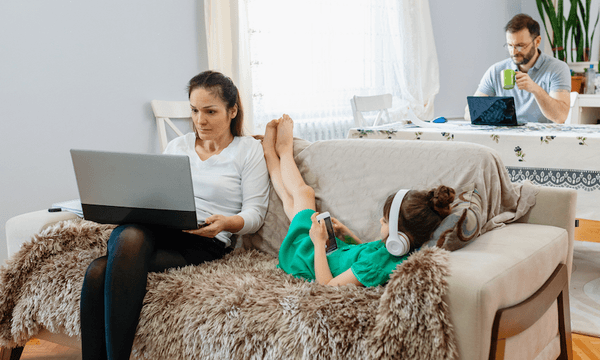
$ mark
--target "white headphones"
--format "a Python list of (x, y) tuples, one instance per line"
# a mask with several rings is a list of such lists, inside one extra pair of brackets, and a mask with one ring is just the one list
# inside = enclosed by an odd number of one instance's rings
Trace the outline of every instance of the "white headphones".
[(386, 243), (386, 248), (391, 255), (398, 256), (406, 255), (410, 248), (410, 242), (408, 236), (404, 233), (398, 231), (398, 222), (400, 213), (400, 209), (403, 199), (410, 189), (400, 189), (395, 196), (392, 203), (389, 216), (389, 234)]

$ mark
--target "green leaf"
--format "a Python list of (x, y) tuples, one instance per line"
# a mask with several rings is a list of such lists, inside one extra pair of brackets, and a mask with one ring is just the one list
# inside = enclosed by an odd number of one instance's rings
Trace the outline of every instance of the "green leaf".
[(596, 19), (593, 29), (590, 39), (590, 47), (589, 51), (590, 55), (590, 60), (591, 58), (593, 44), (593, 40), (596, 28), (600, 19), (600, 10), (599, 13)]
[(554, 43), (550, 37), (550, 33), (548, 30), (544, 14), (544, 9), (548, 6), (544, 3), (548, 0), (536, 0), (538, 10), (548, 38), (551, 48), (555, 48)]

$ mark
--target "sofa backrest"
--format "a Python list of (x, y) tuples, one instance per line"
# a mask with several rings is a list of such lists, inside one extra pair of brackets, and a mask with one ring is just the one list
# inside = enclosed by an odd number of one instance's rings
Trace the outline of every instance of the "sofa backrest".
[[(328, 211), (351, 229), (364, 241), (378, 240), (380, 231), (379, 219), (383, 216), (383, 205), (387, 197), (401, 188), (427, 190), (442, 184), (458, 189), (473, 183), (483, 197), (483, 219), (498, 215), (499, 210), (512, 208), (519, 199), (519, 191), (511, 183), (500, 157), (493, 149), (475, 144), (455, 142), (367, 140), (355, 139), (319, 141), (311, 143), (296, 138), (295, 143), (295, 158), (305, 182), (315, 190), (317, 211)], [(264, 226), (255, 234), (244, 236), (242, 245), (246, 248), (255, 248), (277, 256), (280, 245), (286, 234), (290, 222), (285, 215), (281, 201), (272, 189)]]

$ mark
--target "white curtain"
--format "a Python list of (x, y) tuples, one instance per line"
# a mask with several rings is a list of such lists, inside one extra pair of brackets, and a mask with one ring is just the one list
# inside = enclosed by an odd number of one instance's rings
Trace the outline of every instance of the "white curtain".
[(207, 52), (209, 69), (221, 72), (231, 78), (238, 88), (244, 110), (244, 122), (246, 134), (254, 134), (252, 99), (252, 79), (250, 71), (250, 63), (246, 0), (204, 0), (204, 15), (207, 40)]
[(428, 0), (410, 0), (406, 1), (392, 0), (386, 0), (388, 19), (386, 30), (391, 36), (389, 45), (394, 53), (389, 55), (393, 62), (392, 69), (386, 69), (386, 76), (390, 76), (392, 71), (399, 84), (399, 93), (394, 93), (394, 108), (396, 115), (405, 119), (408, 118), (407, 109), (412, 110), (416, 116), (422, 120), (432, 120), (434, 115), (434, 99), (439, 90), (439, 69)]
[[(244, 93), (248, 95), (251, 86), (254, 133), (263, 133), (267, 122), (287, 112), (296, 122), (296, 135), (309, 140), (316, 140), (345, 137), (349, 128), (354, 126), (350, 102), (354, 95), (372, 95), (389, 93), (393, 95), (393, 108), (390, 112), (391, 122), (406, 119), (409, 108), (421, 119), (432, 119), (434, 98), (439, 90), (439, 72), (429, 10), (429, 0), (205, 0), (205, 13), (208, 39), (209, 67), (231, 72), (237, 85), (244, 87)], [(245, 108), (249, 109), (250, 101), (244, 101)], [(232, 49), (229, 53), (224, 53), (228, 47)]]

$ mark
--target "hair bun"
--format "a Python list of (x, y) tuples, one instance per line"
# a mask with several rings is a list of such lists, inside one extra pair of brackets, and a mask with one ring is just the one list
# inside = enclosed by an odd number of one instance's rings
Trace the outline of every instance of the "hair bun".
[(445, 217), (449, 215), (451, 211), (449, 206), (454, 202), (455, 196), (455, 189), (442, 185), (437, 188), (432, 190), (428, 194), (430, 201), (430, 206), (439, 214), (443, 217)]

